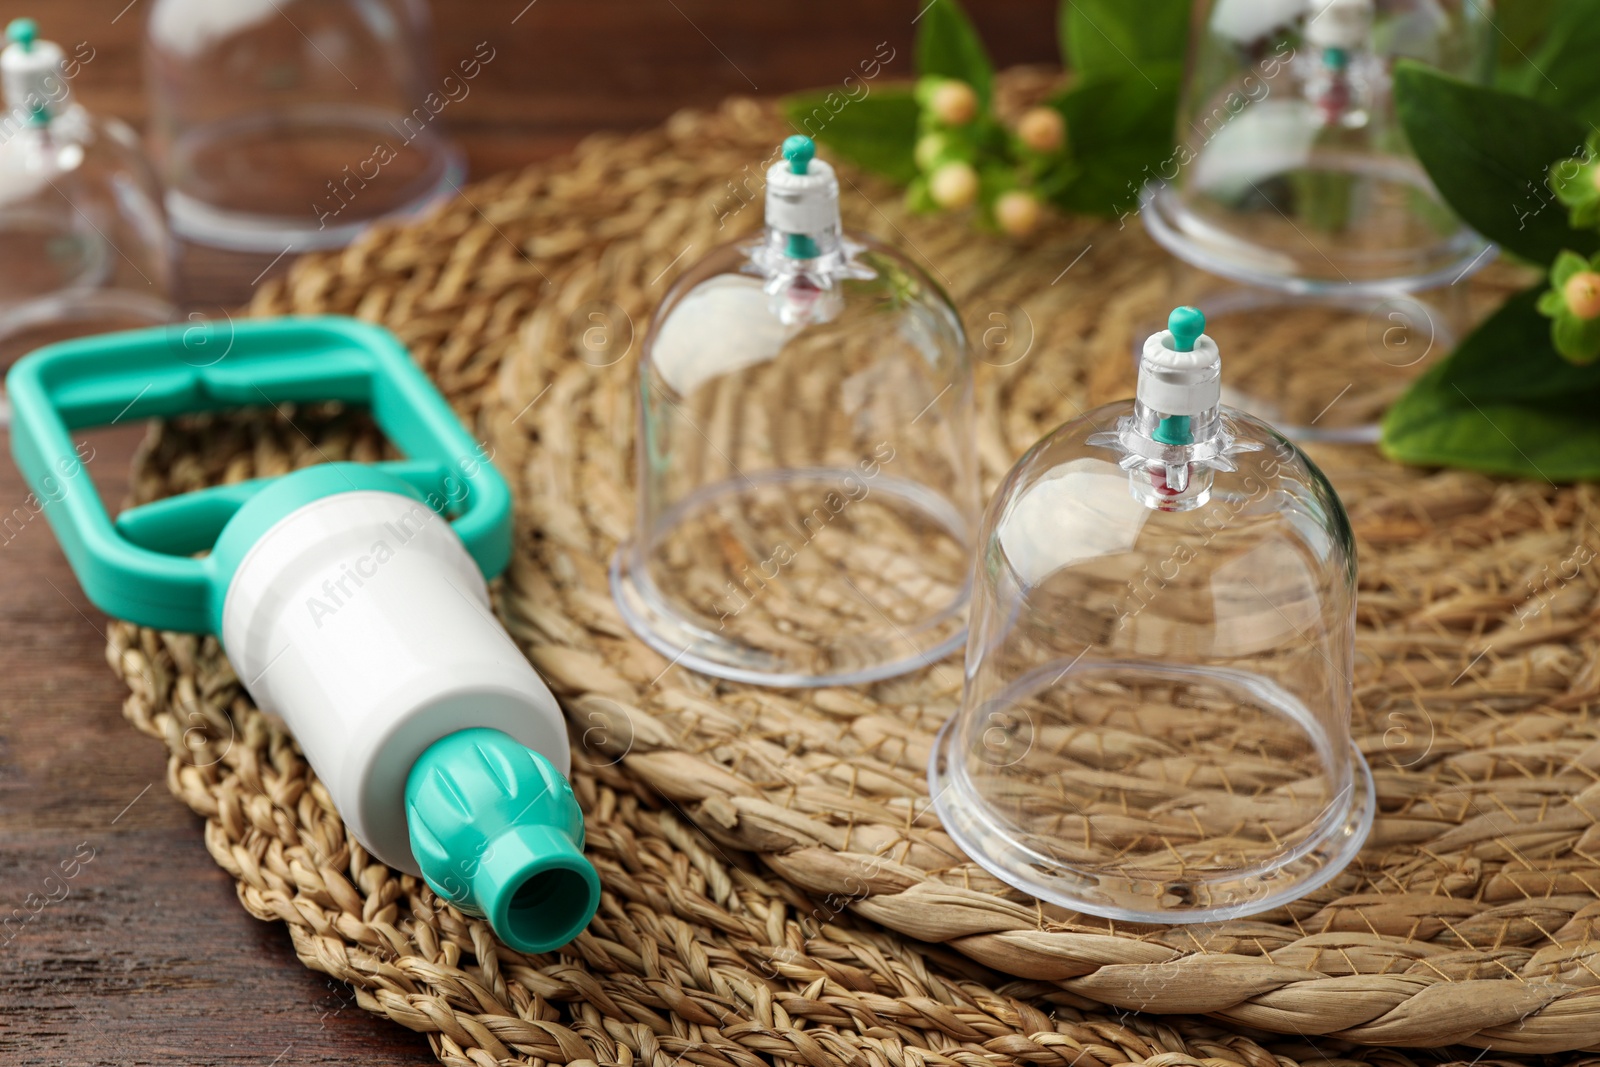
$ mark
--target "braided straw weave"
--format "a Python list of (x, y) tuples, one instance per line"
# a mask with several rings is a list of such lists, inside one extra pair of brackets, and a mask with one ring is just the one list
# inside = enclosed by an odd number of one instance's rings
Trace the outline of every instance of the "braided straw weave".
[[(254, 916), (284, 921), (305, 964), (351, 983), (362, 1006), (426, 1034), (446, 1064), (552, 1063), (920, 1067), (924, 1064), (1274, 1064), (1414, 1061), (1362, 1046), (1437, 1047), (1461, 1043), (1519, 1054), (1600, 1049), (1600, 753), (1596, 546), (1600, 508), (1594, 489), (1395, 469), (1365, 447), (1317, 453), (1350, 507), (1362, 564), (1354, 734), (1375, 770), (1380, 814), (1366, 851), (1344, 874), (1306, 899), (1272, 913), (1209, 926), (1129, 927), (1040, 906), (966, 862), (927, 810), (924, 764), (933, 732), (957, 706), (960, 672), (953, 664), (864, 689), (783, 692), (715, 682), (669, 665), (630, 636), (609, 599), (605, 563), (630, 528), (634, 366), (649, 311), (688, 261), (759, 221), (746, 181), (787, 130), (768, 106), (734, 100), (714, 114), (683, 113), (652, 134), (589, 139), (570, 160), (483, 182), (427, 223), (378, 231), (345, 252), (307, 258), (257, 299), (254, 313), (349, 312), (393, 328), (483, 439), (518, 493), (516, 558), (497, 595), (500, 615), (566, 705), (577, 751), (574, 778), (606, 896), (591, 929), (560, 954), (524, 957), (360, 849), (287, 735), (252, 707), (213, 640), (114, 626), (108, 658), (129, 685), (128, 718), (170, 746), (169, 787), (206, 820), (206, 842)], [(891, 188), (846, 170), (847, 223), (902, 242), (935, 266), (981, 341), (999, 321), (1032, 337), (1026, 351), (979, 345), (979, 450), (988, 488), (1047, 429), (1131, 388), (1130, 344), (1182, 281), (1135, 226), (1059, 220), (1023, 246), (975, 235), (962, 220), (908, 218)], [(137, 464), (134, 502), (338, 458), (377, 459), (385, 446), (357, 413), (311, 410), (181, 420), (155, 429)], [(1312, 323), (1271, 343), (1276, 352), (1364, 343), (1367, 325)], [(1305, 360), (1297, 388), (1319, 408), (1352, 378), (1333, 360)]]

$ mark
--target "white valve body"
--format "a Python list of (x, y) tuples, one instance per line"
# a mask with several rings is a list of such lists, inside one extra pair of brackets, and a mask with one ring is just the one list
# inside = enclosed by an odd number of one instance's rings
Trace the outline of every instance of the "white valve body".
[(46, 40), (37, 40), (30, 49), (14, 42), (0, 51), (0, 78), (6, 107), (11, 113), (11, 121), (26, 123), (35, 107), (42, 107), (51, 118), (57, 116), (64, 108), (68, 89), (65, 74), (65, 54), (58, 44)]
[(245, 555), (228, 588), (223, 611), (222, 641), (241, 681), (261, 709), (285, 722), (355, 836), (382, 862), (416, 874), (404, 807), (405, 782), (414, 763), (434, 741), (472, 726), (498, 729), (545, 756), (564, 776), (570, 771), (570, 750), (561, 711), (550, 692), (492, 613), (485, 580), (449, 523), (421, 502), (392, 492), (351, 491), (315, 500), (276, 522)]
[(793, 174), (788, 161), (781, 161), (771, 166), (767, 173), (765, 221), (768, 228), (784, 233), (813, 235), (840, 229), (839, 185), (834, 170), (825, 160), (811, 159), (806, 175)]
[(1196, 338), (1191, 352), (1178, 352), (1171, 331), (1161, 331), (1148, 337), (1143, 349), (1135, 396), (1152, 410), (1168, 415), (1197, 415), (1218, 406), (1221, 396), (1220, 375), (1221, 365), (1219, 348), (1212, 338), (1203, 334)]

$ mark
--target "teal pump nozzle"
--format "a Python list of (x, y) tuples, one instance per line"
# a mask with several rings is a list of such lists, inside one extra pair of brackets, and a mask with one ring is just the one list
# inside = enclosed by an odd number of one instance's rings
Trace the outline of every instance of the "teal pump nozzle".
[(598, 906), (601, 889), (595, 870), (583, 855), (583, 817), (567, 780), (542, 756), (496, 729), (467, 729), (434, 742), (412, 768), (406, 786), (406, 810), (413, 853), (429, 885), (465, 913), (487, 918), (501, 939), (520, 952), (543, 953), (567, 944), (587, 926)]

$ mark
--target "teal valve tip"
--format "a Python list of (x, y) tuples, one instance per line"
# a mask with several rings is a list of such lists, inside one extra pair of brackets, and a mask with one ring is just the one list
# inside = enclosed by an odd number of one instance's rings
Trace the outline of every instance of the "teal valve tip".
[(435, 742), (418, 759), (408, 775), (405, 790), (406, 818), (414, 857), (429, 886), (467, 915), (486, 918), (497, 937), (521, 953), (554, 951), (577, 937), (588, 925), (600, 902), (601, 887), (596, 871), (583, 855), (584, 819), (569, 783), (546, 758), (498, 730), (468, 727)]
[(804, 234), (786, 234), (785, 254), (790, 258), (797, 259), (813, 259), (819, 256), (820, 252), (815, 240), (811, 236)]
[[(793, 135), (785, 139), (781, 147), (782, 154), (789, 164), (790, 173), (797, 175), (808, 175), (810, 163), (815, 156), (816, 146), (812, 138), (802, 135)], [(806, 234), (791, 233), (786, 235), (784, 254), (793, 259), (815, 259), (820, 253), (815, 238)]]
[(1152, 435), (1157, 442), (1166, 445), (1179, 446), (1193, 444), (1190, 416), (1163, 416)]
[(1168, 328), (1173, 337), (1176, 352), (1192, 352), (1196, 341), (1204, 332), (1206, 322), (1204, 314), (1196, 307), (1183, 306), (1174, 309), (1169, 316)]
[(815, 157), (816, 151), (815, 143), (811, 138), (801, 135), (794, 135), (787, 138), (783, 143), (781, 151), (785, 159), (789, 162), (791, 173), (804, 176), (808, 171), (810, 161)]
[(31, 51), (38, 34), (37, 23), (31, 18), (23, 18), (13, 19), (7, 26), (6, 35), (9, 40), (21, 46), (24, 51)]

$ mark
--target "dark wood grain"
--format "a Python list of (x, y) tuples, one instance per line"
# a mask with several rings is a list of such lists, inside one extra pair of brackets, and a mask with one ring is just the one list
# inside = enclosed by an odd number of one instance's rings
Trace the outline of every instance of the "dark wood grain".
[[(9, 1065), (277, 1065), (433, 1062), (424, 1038), (356, 1009), (347, 990), (298, 964), (282, 927), (250, 919), (204, 848), (201, 822), (167, 793), (163, 749), (122, 722), (123, 688), (104, 666), (104, 618), (87, 603), (43, 519), (35, 517), (0, 531), (0, 1030), (0, 1062)], [(593, 130), (649, 127), (680, 107), (709, 105), (730, 94), (780, 93), (835, 82), (885, 40), (898, 52), (888, 72), (909, 75), (912, 23), (924, 0), (815, 0), (787, 3), (711, 0), (476, 0), (436, 4), (436, 53), (442, 65), (488, 40), (509, 59), (488, 66), (473, 93), (445, 118), (479, 176), (553, 156)], [(87, 107), (143, 122), (138, 41), (151, 0), (4, 0), (0, 21), (30, 13), (55, 40), (92, 42), (97, 54), (76, 86)], [(1054, 60), (1053, 5), (1045, 0), (987, 0), (968, 5), (1000, 64)], [(182, 299), (201, 308), (243, 302), (265, 259), (186, 251)], [(109, 502), (121, 500), (138, 427), (95, 436), (91, 473)], [(27, 490), (8, 458), (0, 462), (0, 520), (25, 506)], [(32, 904), (61, 893), (24, 924)]]

